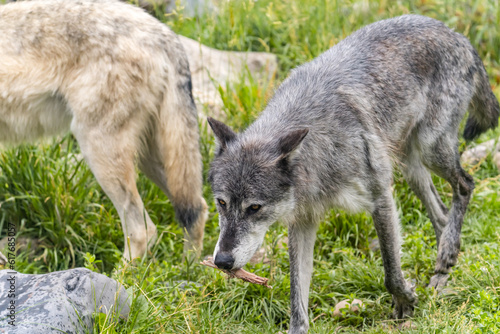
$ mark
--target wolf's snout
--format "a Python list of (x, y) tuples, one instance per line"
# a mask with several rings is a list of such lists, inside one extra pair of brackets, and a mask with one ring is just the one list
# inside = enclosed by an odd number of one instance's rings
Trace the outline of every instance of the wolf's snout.
[(229, 254), (227, 253), (223, 253), (219, 252), (216, 256), (214, 262), (217, 267), (228, 270), (232, 269), (235, 261), (233, 257)]

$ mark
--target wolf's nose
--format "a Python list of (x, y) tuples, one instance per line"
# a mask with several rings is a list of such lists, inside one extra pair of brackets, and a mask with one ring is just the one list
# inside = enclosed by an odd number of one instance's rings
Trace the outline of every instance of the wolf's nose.
[(214, 262), (217, 267), (228, 270), (232, 269), (234, 262), (234, 258), (230, 255), (226, 253), (217, 253), (216, 257)]

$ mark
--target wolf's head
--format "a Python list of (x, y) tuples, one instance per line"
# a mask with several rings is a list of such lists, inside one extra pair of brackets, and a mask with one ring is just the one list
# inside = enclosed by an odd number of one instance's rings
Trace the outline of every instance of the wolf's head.
[(245, 265), (260, 246), (268, 229), (273, 223), (293, 210), (295, 203), (293, 194), (294, 176), (294, 154), (307, 133), (307, 129), (293, 130), (273, 138), (249, 134), (238, 135), (226, 125), (211, 118), (207, 118), (217, 140), (217, 147), (215, 157), (210, 167), (209, 177), (219, 214), (220, 235), (214, 253), (215, 264), (219, 267), (225, 269), (238, 269)]

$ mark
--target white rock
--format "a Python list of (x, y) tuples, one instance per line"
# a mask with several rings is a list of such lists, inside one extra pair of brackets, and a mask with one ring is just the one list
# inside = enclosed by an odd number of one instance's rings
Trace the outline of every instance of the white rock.
[(276, 55), (263, 52), (239, 52), (223, 51), (211, 48), (196, 41), (183, 36), (179, 36), (188, 57), (192, 77), (193, 89), (193, 94), (198, 107), (199, 112), (203, 111), (203, 105), (209, 106), (210, 111), (210, 115), (214, 117), (220, 117), (223, 104), (218, 88), (218, 84), (225, 88), (227, 83), (235, 82), (239, 80), (247, 67), (253, 77), (262, 82), (265, 80), (270, 80), (277, 70), (278, 65)]

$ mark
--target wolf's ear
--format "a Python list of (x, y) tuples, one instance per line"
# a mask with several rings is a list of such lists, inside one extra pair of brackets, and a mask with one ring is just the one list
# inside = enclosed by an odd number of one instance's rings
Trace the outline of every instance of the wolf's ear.
[(296, 150), (308, 133), (310, 129), (304, 128), (306, 129), (295, 130), (290, 132), (279, 138), (279, 148), (281, 152), (281, 157), (283, 158), (287, 157)]
[(214, 133), (217, 140), (218, 154), (222, 153), (226, 148), (228, 143), (235, 139), (237, 135), (230, 127), (225, 124), (210, 117), (207, 118), (207, 119), (210, 126)]

